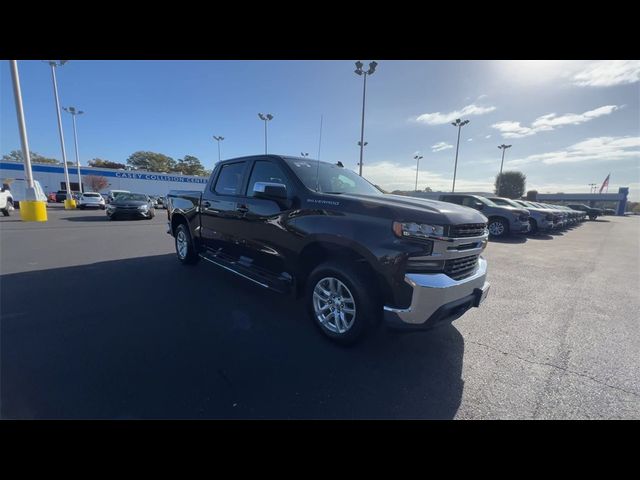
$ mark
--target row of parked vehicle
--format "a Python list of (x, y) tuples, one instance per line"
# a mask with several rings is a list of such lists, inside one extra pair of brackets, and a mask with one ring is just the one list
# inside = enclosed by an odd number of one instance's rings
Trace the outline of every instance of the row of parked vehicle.
[(511, 234), (534, 234), (555, 231), (579, 224), (587, 219), (594, 220), (605, 213), (600, 209), (594, 208), (581, 204), (557, 205), (531, 201), (522, 199), (518, 200), (501, 197), (484, 197), (479, 195), (463, 194), (444, 194), (439, 196), (438, 200), (473, 208), (480, 211), (488, 220), (487, 228), (491, 237), (498, 238), (505, 237)]
[[(105, 193), (89, 192), (72, 192), (71, 196), (76, 202), (77, 208), (82, 210), (86, 209), (97, 208), (105, 210), (108, 204), (112, 203), (119, 194), (130, 194), (130, 191), (120, 190), (111, 190)], [(55, 192), (48, 193), (47, 199), (48, 203), (63, 203), (67, 198), (67, 192), (63, 190)], [(166, 208), (166, 204), (165, 197), (143, 194), (135, 194), (138, 195), (143, 195), (148, 198), (154, 208)]]

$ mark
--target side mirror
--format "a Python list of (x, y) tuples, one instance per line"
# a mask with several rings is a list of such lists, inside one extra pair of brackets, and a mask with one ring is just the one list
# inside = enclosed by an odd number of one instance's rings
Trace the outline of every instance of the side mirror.
[(481, 202), (476, 202), (475, 204), (475, 208), (478, 210), (483, 210), (484, 206), (485, 205)]
[(277, 200), (287, 200), (287, 190), (284, 184), (268, 182), (256, 182), (253, 187), (253, 191), (256, 198), (261, 198)]

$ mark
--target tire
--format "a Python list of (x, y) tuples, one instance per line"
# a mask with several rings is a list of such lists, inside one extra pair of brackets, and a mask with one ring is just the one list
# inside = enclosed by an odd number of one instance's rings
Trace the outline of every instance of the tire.
[(489, 220), (488, 225), (489, 232), (491, 237), (496, 238), (503, 238), (507, 236), (509, 232), (508, 223), (503, 219), (499, 218), (496, 218)]
[(150, 220), (154, 218), (155, 214), (153, 210), (149, 212), (151, 213), (150, 214), (149, 217), (146, 218), (149, 220)]
[(106, 207), (103, 205), (101, 205), (100, 208), (101, 210), (105, 210)]
[(592, 221), (595, 221), (597, 217), (596, 215), (589, 215), (589, 219)]
[[(306, 281), (307, 287), (305, 297), (306, 306), (310, 317), (316, 326), (328, 337), (337, 343), (344, 345), (351, 345), (362, 339), (364, 335), (378, 325), (382, 314), (382, 306), (374, 286), (371, 281), (367, 281), (367, 275), (363, 272), (350, 265), (332, 261), (320, 265), (313, 270)], [(324, 322), (319, 318), (323, 308), (343, 308), (341, 319), (337, 323), (335, 314), (325, 314)], [(323, 291), (333, 291), (334, 297), (340, 297), (339, 304), (329, 301), (329, 297), (323, 294), (316, 295)], [(347, 310), (354, 310), (353, 317)], [(345, 328), (342, 332), (340, 327)]]
[(530, 218), (529, 221), (530, 225), (530, 229), (529, 233), (532, 234), (537, 234), (538, 232), (538, 228), (536, 220), (532, 218)]
[(2, 214), (7, 217), (11, 215), (11, 213), (14, 209), (13, 203), (11, 199), (7, 199), (6, 206), (3, 210), (2, 208)]
[[(185, 224), (180, 224), (175, 228), (174, 239), (177, 259), (182, 263), (186, 265), (193, 265), (197, 263), (199, 259), (199, 257), (195, 249), (189, 230)], [(184, 251), (182, 248), (184, 244)]]

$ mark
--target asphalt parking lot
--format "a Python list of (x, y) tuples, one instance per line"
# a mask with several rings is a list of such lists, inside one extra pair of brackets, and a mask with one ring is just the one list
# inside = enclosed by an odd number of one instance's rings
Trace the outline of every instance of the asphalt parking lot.
[(153, 220), (108, 222), (103, 211), (67, 211), (53, 207), (45, 224), (20, 222), (18, 213), (0, 218), (1, 314), (0, 414), (2, 418), (87, 418), (108, 419), (169, 418), (458, 419), (581, 419), (640, 418), (640, 217), (605, 217), (561, 233), (490, 242), (486, 252), (492, 289), (484, 305), (451, 324), (425, 333), (396, 333), (382, 328), (363, 343), (347, 349), (332, 344), (316, 331), (299, 302), (265, 291), (211, 265), (183, 266), (174, 258), (172, 238), (165, 233), (166, 211), (160, 209)]

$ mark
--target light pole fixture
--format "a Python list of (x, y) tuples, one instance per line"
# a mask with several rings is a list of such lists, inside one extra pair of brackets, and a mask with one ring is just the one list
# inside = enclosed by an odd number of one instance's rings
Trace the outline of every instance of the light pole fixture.
[[(357, 145), (360, 146), (361, 156), (360, 154), (360, 159), (362, 159), (362, 149), (369, 144), (367, 143), (369, 142), (363, 142), (359, 141), (358, 140)], [(358, 167), (359, 166), (360, 174), (361, 176), (362, 169), (362, 165), (361, 163), (357, 163)]]
[(75, 150), (77, 173), (78, 177), (79, 189), (80, 193), (83, 193), (82, 181), (80, 169), (79, 155), (78, 150), (77, 131), (76, 120), (76, 116), (84, 113), (83, 111), (79, 110), (72, 106), (70, 107), (63, 107), (63, 110), (71, 114), (73, 119), (74, 137)]
[(418, 191), (417, 187), (418, 179), (419, 162), (423, 157), (424, 156), (416, 155), (415, 154), (414, 159), (417, 161), (416, 172), (415, 191)]
[(301, 156), (304, 157), (308, 157), (309, 155), (309, 153), (301, 152)]
[(259, 118), (265, 122), (265, 154), (267, 154), (267, 122), (273, 119), (273, 115), (272, 115), (268, 113), (266, 114), (258, 113)]
[(359, 61), (355, 62), (356, 68), (355, 73), (360, 76), (364, 76), (363, 89), (362, 116), (361, 127), (361, 138), (359, 143), (360, 147), (359, 175), (362, 176), (363, 154), (364, 145), (366, 145), (366, 142), (364, 142), (364, 129), (365, 111), (366, 89), (366, 84), (367, 76), (372, 75), (375, 71), (377, 66), (377, 62), (373, 61), (369, 63), (369, 68), (367, 71), (363, 70), (363, 63)]
[(224, 137), (220, 136), (213, 136), (213, 139), (217, 141), (218, 147), (218, 154), (219, 160), (218, 160), (220, 163), (221, 159), (220, 142), (224, 140)]
[(57, 61), (53, 60), (46, 61), (51, 67), (54, 94), (58, 125), (63, 161), (63, 166), (66, 186), (67, 196), (64, 203), (66, 209), (71, 209), (75, 208), (75, 202), (72, 195), (68, 171), (62, 124), (59, 99), (56, 76), (56, 68), (64, 65), (68, 61), (64, 60)]
[(467, 120), (461, 121), (461, 119), (456, 119), (452, 124), (453, 126), (458, 128), (457, 143), (456, 148), (456, 152), (454, 168), (454, 174), (453, 179), (452, 192), (455, 192), (455, 184), (457, 169), (457, 165), (459, 148), (460, 132), (462, 127), (470, 122)]
[(590, 193), (595, 193), (595, 188), (596, 190), (597, 184), (595, 183), (591, 183), (587, 185), (591, 186), (590, 187)]
[(502, 157), (500, 170), (499, 177), (498, 196), (501, 196), (502, 192), (502, 173), (503, 169), (504, 157), (506, 149), (510, 148), (513, 146), (511, 145), (507, 145), (503, 144), (498, 146), (498, 148), (502, 150)]

